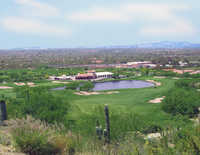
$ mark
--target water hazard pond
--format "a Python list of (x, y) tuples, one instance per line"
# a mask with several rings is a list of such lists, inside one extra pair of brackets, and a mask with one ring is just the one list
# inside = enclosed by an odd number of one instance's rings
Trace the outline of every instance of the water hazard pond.
[(154, 84), (149, 82), (136, 80), (125, 80), (123, 81), (117, 81), (107, 82), (95, 83), (95, 85), (93, 89), (93, 91), (100, 91), (107, 90), (120, 89), (135, 88), (143, 88), (150, 87), (154, 86)]
[[(154, 86), (154, 84), (149, 82), (137, 80), (125, 80), (121, 81), (117, 81), (107, 82), (103, 82), (95, 83), (94, 86), (93, 91), (99, 91), (110, 90), (119, 89), (136, 88), (145, 88)], [(67, 87), (60, 87), (52, 89), (53, 90), (63, 90)]]

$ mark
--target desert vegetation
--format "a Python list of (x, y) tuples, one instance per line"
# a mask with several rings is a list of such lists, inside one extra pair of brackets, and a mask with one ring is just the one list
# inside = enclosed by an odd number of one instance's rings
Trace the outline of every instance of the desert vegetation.
[[(181, 154), (183, 148), (190, 143), (194, 139), (186, 140), (185, 145), (178, 142), (182, 134), (189, 136), (196, 135), (196, 131), (198, 127), (192, 127), (192, 122), (188, 119), (197, 115), (198, 102), (197, 98), (188, 98), (187, 94), (191, 94), (198, 95), (197, 88), (194, 80), (174, 80), (170, 78), (153, 79), (152, 75), (151, 77), (142, 76), (141, 79), (150, 79), (158, 81), (163, 84), (156, 88), (129, 89), (125, 90), (118, 90), (120, 94), (100, 95), (94, 95), (89, 97), (85, 96), (79, 96), (74, 94), (74, 87), (68, 87), (68, 89), (59, 91), (51, 91), (49, 86), (30, 87), (26, 86), (17, 87), (10, 91), (15, 94), (6, 94), (2, 99), (6, 99), (9, 119), (14, 119), (8, 125), (9, 133), (13, 139), (12, 140), (15, 144), (16, 150), (29, 154), (39, 154), (43, 152), (43, 154), (65, 154), (69, 153), (84, 154), (109, 154), (119, 154), (125, 152), (132, 154), (143, 153), (161, 154), (166, 151), (172, 154), (178, 152)], [(105, 126), (104, 104), (108, 104), (110, 112), (111, 144), (105, 146), (104, 139), (99, 140), (95, 130), (97, 119), (104, 130)], [(163, 95), (167, 96), (163, 103), (157, 104), (152, 104), (148, 102), (149, 100)], [(145, 138), (149, 135), (154, 133), (162, 135), (161, 138), (153, 140)], [(185, 82), (194, 84), (185, 84), (187, 88), (181, 89), (180, 83)], [(35, 123), (39, 123), (41, 127), (31, 130)], [(180, 98), (176, 98), (176, 102), (171, 102), (176, 94), (180, 94)], [(183, 104), (183, 110), (179, 109), (179, 102)], [(47, 136), (50, 132), (55, 140), (52, 141), (51, 136)], [(172, 111), (168, 102), (172, 104), (173, 109)], [(197, 151), (194, 144), (193, 152)], [(193, 106), (186, 104), (191, 102)], [(54, 145), (54, 142), (59, 143)], [(15, 126), (13, 130), (13, 125)]]
[[(100, 64), (108, 64), (123, 63), (131, 61), (151, 61), (157, 64), (165, 64), (170, 61), (175, 67), (178, 63), (178, 61), (182, 61), (187, 62), (194, 61), (199, 62), (199, 52), (200, 54), (199, 48), (185, 49), (151, 49), (143, 48), (145, 49), (139, 48), (114, 48), (88, 48), (66, 49), (50, 49), (36, 50), (32, 49), (28, 50), (22, 49), (4, 50), (0, 50), (0, 67), (3, 69), (14, 68), (12, 69), (25, 68), (30, 68), (45, 67), (49, 66), (54, 67), (72, 67), (78, 65), (78, 66), (92, 64), (98, 64), (98, 60), (100, 60)], [(191, 63), (190, 66), (197, 66)]]
[[(155, 83), (153, 87), (143, 88), (120, 89), (118, 90), (93, 92), (92, 89), (95, 84), (91, 81), (74, 81), (70, 80), (53, 82), (48, 80), (48, 77), (52, 75), (58, 76), (63, 75), (74, 75), (87, 72), (94, 58), (102, 60), (104, 64), (115, 63), (120, 63), (137, 60), (139, 61), (152, 59), (151, 60), (161, 64), (170, 60), (175, 64), (180, 60), (182, 55), (186, 59), (199, 61), (193, 56), (199, 52), (195, 50), (188, 54), (184, 54), (187, 51), (174, 51), (172, 52), (164, 51), (164, 56), (157, 52), (143, 51), (142, 57), (139, 51), (132, 51), (128, 49), (121, 50), (116, 53), (115, 48), (110, 52), (95, 50), (92, 54), (89, 49), (82, 54), (78, 51), (71, 49), (68, 51), (62, 51), (56, 55), (53, 51), (35, 52), (27, 53), (21, 50), (12, 64), (9, 60), (17, 54), (14, 52), (7, 56), (5, 52), (0, 52), (8, 61), (9, 66), (2, 62), (0, 73), (0, 100), (6, 102), (7, 112), (8, 119), (0, 126), (0, 146), (6, 146), (13, 148), (12, 152), (19, 152), (31, 155), (43, 155), (50, 154), (91, 155), (95, 154), (99, 155), (144, 154), (153, 154), (157, 155), (168, 154), (179, 154), (198, 155), (200, 151), (199, 142), (199, 109), (200, 105), (199, 94), (199, 80), (200, 74), (193, 75), (186, 73), (180, 74), (170, 71), (166, 71), (161, 68), (115, 68), (111, 67), (105, 68), (96, 68), (97, 72), (106, 71), (114, 73), (112, 79), (105, 79), (99, 82), (125, 80), (142, 80)], [(110, 134), (109, 145), (107, 139), (107, 122), (104, 109), (106, 104), (109, 109), (109, 118)], [(66, 88), (61, 90), (55, 90), (51, 88), (61, 87)], [(17, 62), (18, 58), (26, 53), (27, 54)], [(160, 102), (149, 102), (158, 98)], [(178, 56), (171, 60), (170, 58), (175, 55)], [(82, 95), (90, 93), (93, 95)], [(31, 58), (30, 62), (25, 61)], [(25, 69), (19, 68), (30, 67)]]

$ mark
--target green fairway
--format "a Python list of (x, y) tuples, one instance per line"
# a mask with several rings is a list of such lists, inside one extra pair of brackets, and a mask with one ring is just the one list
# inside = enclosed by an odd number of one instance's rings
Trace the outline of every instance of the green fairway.
[[(106, 103), (108, 105), (112, 114), (118, 114), (122, 115), (127, 114), (138, 114), (142, 119), (152, 123), (157, 124), (161, 126), (169, 126), (178, 125), (183, 123), (182, 119), (178, 119), (169, 114), (165, 113), (161, 108), (162, 103), (149, 103), (150, 100), (164, 96), (165, 96), (166, 92), (170, 90), (173, 87), (176, 80), (170, 78), (158, 79), (147, 77), (143, 77), (138, 80), (154, 80), (161, 83), (162, 85), (157, 87), (143, 88), (128, 89), (124, 89), (116, 90), (120, 93), (114, 94), (103, 94), (97, 95), (83, 96), (75, 95), (73, 90), (68, 90), (50, 91), (56, 96), (60, 96), (63, 100), (67, 100), (71, 105), (71, 109), (68, 114), (68, 120), (79, 120), (86, 115), (90, 115), (91, 116), (95, 114), (96, 110), (99, 106), (103, 107)], [(46, 86), (50, 88), (64, 86), (64, 84), (57, 84), (45, 81), (47, 82), (39, 82), (35, 84), (41, 86)], [(7, 97), (15, 97), (15, 94), (12, 89), (5, 89), (0, 91), (0, 95), (3, 95)], [(6, 85), (14, 86), (10, 84)], [(109, 91), (104, 91), (107, 92)]]
[(161, 106), (162, 103), (157, 103), (155, 104), (149, 103), (149, 99), (150, 100), (164, 96), (166, 92), (170, 90), (174, 85), (175, 80), (171, 79), (162, 79), (144, 78), (147, 79), (152, 79), (162, 83), (162, 85), (158, 87), (154, 88), (155, 87), (147, 88), (126, 89), (116, 90), (120, 92), (118, 94), (102, 95), (81, 96), (73, 94), (73, 92), (63, 91), (54, 91), (54, 94), (57, 96), (63, 97), (63, 99), (67, 100), (71, 103), (72, 107), (72, 109), (68, 117), (73, 120), (77, 120), (81, 118), (83, 114), (90, 114), (94, 113), (96, 108), (100, 106), (102, 106), (106, 104), (109, 106), (111, 113), (121, 113), (122, 115), (126, 113), (132, 113), (141, 115), (144, 118), (149, 121), (153, 122), (162, 126), (172, 125), (176, 125), (180, 123), (182, 123), (182, 121), (177, 120), (172, 116), (162, 111)]

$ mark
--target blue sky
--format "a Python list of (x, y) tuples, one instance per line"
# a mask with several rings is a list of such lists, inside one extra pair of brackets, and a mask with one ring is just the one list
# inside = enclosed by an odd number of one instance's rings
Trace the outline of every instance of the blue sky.
[(62, 0), (1, 0), (0, 5), (0, 48), (40, 47), (46, 48), (48, 47), (52, 48), (79, 47), (79, 46), (90, 47), (109, 45), (129, 45), (137, 43), (160, 41), (187, 41), (196, 43), (200, 43), (200, 22), (199, 18), (200, 12), (200, 1), (198, 0), (144, 0)]

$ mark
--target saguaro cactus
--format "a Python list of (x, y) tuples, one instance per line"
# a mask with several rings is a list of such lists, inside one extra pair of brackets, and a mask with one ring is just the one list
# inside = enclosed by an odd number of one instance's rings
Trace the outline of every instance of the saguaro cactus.
[(0, 122), (4, 122), (2, 121), (7, 120), (7, 114), (6, 105), (5, 101), (1, 100), (3, 101), (0, 101)]
[(200, 106), (198, 109), (199, 113), (198, 114), (198, 120), (200, 124)]
[(103, 139), (102, 138), (102, 136), (104, 136), (105, 144), (109, 144), (110, 142), (110, 127), (109, 112), (108, 105), (105, 105), (104, 112), (105, 110), (105, 123), (106, 121), (105, 125), (105, 129), (103, 130), (101, 125), (100, 124), (98, 120), (96, 122), (96, 134), (99, 140)]
[(101, 140), (102, 139), (103, 131), (101, 126), (98, 120), (97, 119), (96, 126), (96, 133), (97, 135), (99, 140)]
[(110, 126), (109, 113), (108, 105), (105, 105), (104, 111), (105, 111), (106, 126), (106, 130), (104, 132), (105, 139), (105, 143), (108, 143), (109, 145), (110, 141)]

